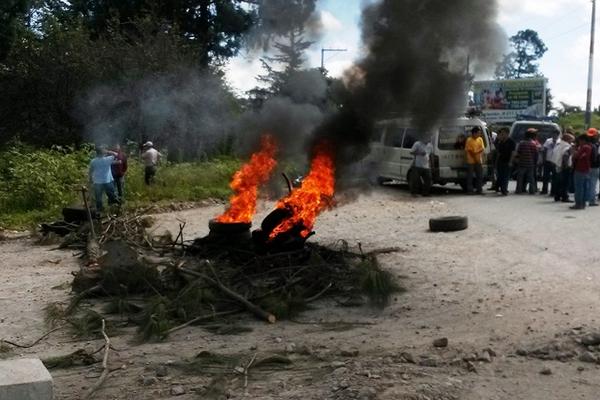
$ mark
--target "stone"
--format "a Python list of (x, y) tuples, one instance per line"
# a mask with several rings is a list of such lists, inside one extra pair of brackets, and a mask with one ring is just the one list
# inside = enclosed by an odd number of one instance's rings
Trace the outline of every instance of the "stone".
[(344, 349), (340, 351), (340, 355), (343, 357), (357, 357), (359, 354), (359, 350), (355, 349)]
[(363, 388), (359, 390), (357, 398), (361, 400), (370, 400), (375, 399), (377, 395), (377, 391), (374, 388), (370, 387), (363, 387)]
[(516, 354), (520, 356), (527, 356), (529, 353), (527, 349), (523, 348), (520, 348), (516, 350)]
[(157, 367), (155, 372), (157, 377), (164, 377), (168, 375), (168, 371), (166, 366), (165, 365), (161, 365)]
[(290, 354), (295, 352), (296, 348), (296, 347), (295, 343), (290, 343), (286, 345), (285, 349), (286, 353), (288, 353)]
[(586, 351), (579, 356), (579, 361), (585, 362), (588, 363), (596, 363), (598, 362), (598, 358), (592, 353), (588, 351)]
[(581, 339), (581, 343), (586, 346), (591, 346), (600, 345), (600, 333), (592, 333), (594, 334), (589, 334), (582, 337)]
[(438, 367), (441, 365), (441, 361), (439, 358), (435, 357), (428, 357), (421, 359), (418, 363), (418, 365), (426, 367)]
[(487, 362), (488, 363), (492, 362), (492, 358), (490, 354), (486, 351), (482, 351), (484, 352), (480, 353), (477, 359), (477, 361)]
[(156, 384), (158, 381), (159, 380), (155, 377), (151, 376), (142, 376), (141, 378), (143, 386), (150, 386)]
[(545, 375), (552, 375), (552, 370), (549, 368), (545, 368), (540, 371), (540, 374)]
[(411, 353), (407, 352), (402, 352), (400, 355), (400, 356), (404, 361), (408, 363), (415, 364), (415, 359), (413, 355)]
[(342, 367), (346, 365), (345, 362), (341, 361), (334, 361), (329, 365), (333, 368), (338, 368)]
[(338, 376), (346, 374), (348, 372), (348, 368), (344, 367), (338, 367), (340, 368), (336, 368), (332, 373), (336, 376)]
[(0, 361), (0, 399), (39, 400), (53, 400), (53, 393), (52, 378), (50, 374), (43, 364), (40, 359), (16, 359)]
[(176, 385), (176, 386), (171, 387), (170, 394), (173, 396), (178, 396), (182, 395), (186, 393), (186, 391), (184, 387), (180, 385)]
[(439, 348), (443, 348), (448, 346), (448, 338), (444, 338), (439, 338), (434, 340), (433, 342), (433, 346)]

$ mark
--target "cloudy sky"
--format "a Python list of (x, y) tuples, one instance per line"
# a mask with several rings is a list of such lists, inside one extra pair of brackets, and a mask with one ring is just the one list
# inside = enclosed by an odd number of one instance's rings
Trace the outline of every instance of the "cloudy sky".
[[(520, 30), (527, 29), (536, 30), (549, 49), (540, 63), (540, 70), (549, 80), (549, 85), (555, 98), (555, 106), (560, 101), (576, 105), (585, 106), (591, 13), (591, 0), (499, 0), (499, 11), (498, 20), (510, 37)], [(360, 36), (359, 25), (361, 4), (366, 0), (320, 0), (319, 10), (324, 27), (324, 34), (319, 42), (313, 45), (308, 55), (308, 66), (315, 67), (320, 66), (321, 48), (344, 48), (346, 52), (326, 53), (325, 66), (333, 76), (339, 76), (360, 54)], [(261, 72), (259, 61), (243, 53), (229, 64), (227, 75), (228, 79), (233, 87), (241, 92), (255, 86), (254, 77)], [(596, 70), (594, 82), (594, 107), (600, 104), (600, 38), (599, 36), (595, 60)], [(476, 79), (487, 79), (491, 76), (481, 76)]]

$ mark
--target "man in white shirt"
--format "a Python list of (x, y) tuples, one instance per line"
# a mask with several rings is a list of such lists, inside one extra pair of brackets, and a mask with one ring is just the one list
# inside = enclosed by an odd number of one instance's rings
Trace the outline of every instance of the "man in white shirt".
[(429, 140), (421, 141), (419, 140), (415, 142), (410, 151), (410, 152), (414, 157), (413, 165), (409, 177), (409, 184), (411, 192), (415, 197), (420, 192), (423, 196), (429, 196), (432, 183), (432, 177), (430, 163), (430, 155), (432, 154), (433, 148)]
[(150, 185), (153, 182), (155, 174), (156, 174), (157, 166), (162, 156), (160, 152), (153, 148), (153, 143), (149, 141), (143, 144), (143, 152), (141, 156), (143, 162), (145, 167), (145, 181), (146, 185)]
[[(544, 142), (542, 150), (543, 172), (543, 184), (542, 189), (540, 193), (542, 195), (548, 194), (548, 186), (552, 181), (553, 177), (556, 172), (555, 165), (552, 161), (553, 152), (558, 140), (559, 134), (557, 131), (553, 135)], [(555, 188), (551, 185), (551, 195), (555, 194)]]

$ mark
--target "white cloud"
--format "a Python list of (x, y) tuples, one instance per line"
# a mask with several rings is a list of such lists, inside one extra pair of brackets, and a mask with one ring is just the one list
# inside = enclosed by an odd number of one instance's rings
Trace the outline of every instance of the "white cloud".
[(336, 18), (333, 14), (327, 11), (322, 10), (320, 14), (321, 22), (324, 30), (329, 31), (339, 31), (343, 29), (343, 25), (341, 21)]
[(256, 76), (264, 72), (261, 64), (259, 58), (247, 59), (239, 56), (233, 59), (226, 65), (225, 72), (226, 79), (231, 86), (240, 94), (255, 87), (257, 85)]

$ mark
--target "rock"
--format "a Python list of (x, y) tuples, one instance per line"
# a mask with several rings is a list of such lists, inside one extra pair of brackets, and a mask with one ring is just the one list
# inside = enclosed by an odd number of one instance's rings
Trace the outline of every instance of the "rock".
[(482, 351), (484, 352), (480, 353), (477, 359), (477, 361), (487, 362), (488, 363), (492, 362), (492, 358), (490, 354), (486, 351)]
[(472, 353), (463, 357), (463, 360), (467, 362), (472, 362), (477, 361), (478, 355), (474, 353)]
[(339, 383), (339, 387), (342, 389), (345, 389), (349, 387), (350, 385), (348, 381), (346, 380), (344, 380)]
[(477, 373), (477, 370), (474, 364), (470, 361), (466, 361), (466, 367), (469, 372), (472, 372)]
[(142, 376), (141, 378), (143, 386), (150, 386), (156, 384), (158, 381), (159, 380), (155, 377), (151, 376)]
[(168, 375), (168, 371), (166, 366), (165, 365), (161, 365), (156, 368), (156, 376), (159, 377), (164, 377)]
[(415, 364), (415, 360), (414, 356), (410, 353), (406, 352), (402, 352), (400, 355), (400, 356), (404, 361), (408, 363)]
[(598, 358), (592, 353), (588, 351), (586, 351), (579, 356), (579, 361), (585, 362), (588, 363), (596, 363), (598, 362)]
[(348, 368), (344, 367), (338, 367), (340, 368), (336, 368), (332, 373), (337, 376), (343, 375), (347, 373), (348, 372)]
[(295, 343), (290, 343), (286, 345), (285, 349), (286, 353), (290, 353), (290, 354), (295, 352), (296, 348), (296, 347)]
[(516, 354), (520, 356), (527, 356), (529, 354), (528, 350), (527, 350), (523, 348), (520, 348), (516, 350)]
[(448, 346), (448, 338), (444, 338), (439, 338), (434, 340), (433, 342), (433, 346), (439, 348), (443, 348)]
[(355, 357), (359, 355), (359, 350), (355, 349), (345, 349), (340, 351), (340, 355), (344, 357)]
[(338, 368), (342, 367), (346, 365), (345, 362), (341, 361), (334, 361), (329, 365), (333, 368)]
[(485, 348), (484, 351), (488, 352), (491, 357), (497, 357), (497, 353), (491, 348), (487, 347), (489, 348)]
[(309, 356), (307, 355), (312, 355), (314, 352), (312, 348), (306, 345), (301, 345), (296, 351), (297, 354), (304, 355)]
[(545, 375), (552, 375), (552, 370), (549, 368), (545, 368), (540, 371), (540, 374)]
[(362, 400), (370, 400), (375, 399), (377, 395), (377, 391), (374, 388), (370, 387), (365, 387), (361, 389), (360, 389), (358, 393), (357, 399)]
[(581, 339), (581, 343), (586, 346), (591, 346), (600, 345), (600, 333), (593, 333), (583, 336)]
[(186, 391), (184, 387), (180, 385), (175, 385), (177, 386), (172, 386), (170, 390), (170, 394), (173, 396), (178, 396), (182, 395), (186, 393)]
[(282, 343), (283, 339), (279, 337), (277, 337), (274, 339), (276, 343)]
[(436, 357), (427, 357), (420, 360), (419, 359), (418, 365), (428, 367), (439, 367), (442, 363), (440, 359)]

